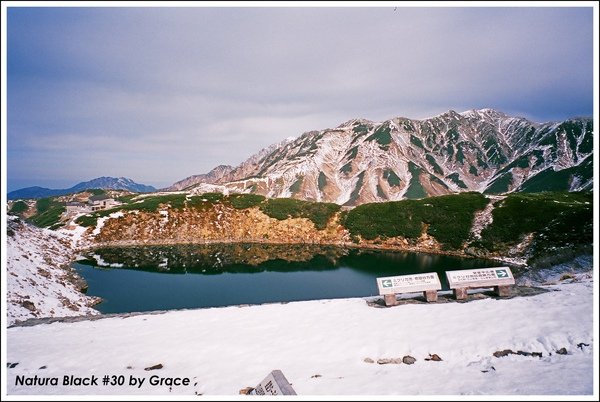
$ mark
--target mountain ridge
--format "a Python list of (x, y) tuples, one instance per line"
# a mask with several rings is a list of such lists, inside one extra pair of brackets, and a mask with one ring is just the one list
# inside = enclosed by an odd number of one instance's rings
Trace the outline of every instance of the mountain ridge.
[(349, 206), (365, 203), (425, 197), (467, 191), (477, 191), (489, 194), (552, 189), (573, 191), (591, 189), (593, 185), (592, 157), (593, 153), (593, 124), (591, 118), (577, 117), (560, 121), (537, 123), (521, 117), (513, 117), (494, 109), (470, 109), (460, 113), (450, 110), (437, 116), (419, 120), (402, 117), (376, 122), (361, 118), (351, 119), (333, 128), (309, 131), (294, 139), (287, 139), (262, 150), (237, 166), (220, 172), (218, 179), (212, 170), (209, 174), (213, 180), (208, 181), (198, 174), (197, 181), (187, 177), (186, 188), (193, 193), (211, 191), (261, 194), (273, 198), (288, 197), (316, 201), (327, 201)]
[(90, 189), (103, 189), (126, 190), (137, 192), (153, 192), (157, 190), (155, 187), (137, 183), (128, 178), (122, 177), (117, 178), (113, 177), (103, 176), (91, 180), (79, 183), (67, 189), (51, 189), (38, 186), (28, 187), (12, 191), (7, 194), (7, 199), (17, 199), (40, 198), (63, 195), (82, 191)]

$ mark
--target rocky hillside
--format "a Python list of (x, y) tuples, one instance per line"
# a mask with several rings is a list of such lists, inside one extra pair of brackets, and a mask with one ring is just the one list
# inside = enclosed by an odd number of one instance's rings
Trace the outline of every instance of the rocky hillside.
[(187, 197), (183, 195), (160, 197), (156, 202), (147, 196), (145, 204), (133, 203), (128, 206), (126, 211), (112, 213), (96, 219), (80, 218), (79, 223), (95, 227), (91, 233), (96, 244), (126, 245), (199, 243), (216, 241), (223, 242), (310, 243), (336, 244), (349, 240), (336, 212), (340, 207), (334, 204), (322, 204), (313, 209), (313, 204), (300, 201), (279, 199), (267, 200), (263, 197), (250, 195), (237, 195), (222, 198), (220, 194), (212, 193), (199, 196)]
[(79, 292), (88, 287), (85, 283), (73, 270), (69, 265), (73, 257), (73, 249), (70, 240), (54, 232), (37, 228), (16, 217), (9, 216), (7, 227), (7, 246), (6, 250), (7, 272), (7, 296), (8, 324), (32, 318), (84, 315), (89, 314), (99, 314), (99, 312), (90, 307), (99, 301)]
[(347, 211), (342, 210), (338, 204), (310, 202), (291, 199), (266, 199), (260, 195), (242, 194), (226, 196), (216, 193), (209, 193), (198, 196), (183, 194), (148, 196), (117, 208), (78, 218), (76, 222), (85, 227), (95, 246), (186, 244), (220, 242), (314, 244), (324, 244), (446, 253), (484, 257), (514, 258), (517, 263), (555, 264), (558, 260), (591, 253), (593, 220), (592, 215), (592, 196), (590, 192), (525, 194), (517, 193), (506, 196), (488, 196), (474, 192), (423, 199), (365, 204)]
[(308, 132), (296, 139), (289, 139), (268, 148), (253, 156), (237, 167), (221, 166), (205, 175), (193, 176), (173, 185), (170, 190), (190, 189), (197, 194), (209, 191), (261, 194), (270, 197), (288, 197), (307, 200), (330, 202), (351, 206), (372, 202), (406, 199), (415, 199), (458, 192), (475, 191), (491, 194), (512, 192), (565, 191), (590, 190), (593, 184), (592, 154), (593, 150), (593, 126), (591, 118), (576, 118), (561, 122), (535, 123), (521, 117), (511, 117), (490, 108), (459, 113), (451, 111), (429, 119), (417, 120), (400, 117), (379, 123), (361, 119), (351, 120), (333, 129)]

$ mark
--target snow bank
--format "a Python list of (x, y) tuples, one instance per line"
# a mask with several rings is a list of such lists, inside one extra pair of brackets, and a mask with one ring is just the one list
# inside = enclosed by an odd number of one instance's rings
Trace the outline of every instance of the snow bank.
[(91, 314), (100, 314), (89, 306), (95, 299), (84, 295), (77, 290), (74, 283), (81, 279), (69, 267), (72, 255), (72, 251), (69, 244), (69, 239), (62, 235), (34, 227), (13, 217), (9, 217), (6, 256), (7, 276), (7, 309), (9, 325), (18, 320), (25, 320), (31, 318), (69, 316)]
[[(271, 370), (281, 369), (299, 395), (531, 395), (589, 395), (593, 393), (593, 284), (590, 278), (546, 287), (551, 291), (533, 296), (499, 300), (490, 298), (461, 303), (428, 304), (406, 304), (390, 308), (371, 307), (362, 299), (326, 300), (255, 306), (179, 311), (67, 323), (56, 323), (25, 327), (14, 327), (7, 330), (7, 362), (17, 365), (6, 370), (8, 394), (90, 394), (237, 395), (242, 388), (257, 385)], [(102, 385), (87, 387), (63, 386), (15, 386), (17, 375), (50, 377), (106, 375), (145, 378), (143, 387)], [(153, 386), (147, 383), (152, 375), (164, 377), (188, 377), (190, 386)], [(417, 359), (414, 364), (378, 364), (377, 359), (409, 357)], [(540, 357), (511, 354), (495, 358), (494, 352), (505, 350), (542, 353)], [(443, 361), (425, 361), (430, 354), (438, 354)], [(158, 364), (164, 367), (151, 371), (144, 369)], [(556, 353), (563, 348), (567, 354)]]

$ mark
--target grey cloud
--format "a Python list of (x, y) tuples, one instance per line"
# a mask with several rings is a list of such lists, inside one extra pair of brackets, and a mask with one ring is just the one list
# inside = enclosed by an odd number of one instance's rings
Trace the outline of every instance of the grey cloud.
[[(47, 166), (47, 172), (76, 180), (108, 174), (108, 165), (120, 175), (141, 177), (149, 183), (175, 181), (187, 175), (201, 173), (220, 163), (236, 164), (260, 148), (305, 131), (334, 126), (356, 116), (379, 121), (399, 115), (420, 119), (452, 109), (459, 110), (481, 107), (495, 107), (540, 121), (592, 113), (592, 9), (550, 8), (401, 8), (374, 8), (176, 8), (110, 8), (25, 10), (9, 15), (9, 179), (32, 176), (31, 161), (44, 152), (59, 155), (78, 169), (68, 171), (59, 165)], [(100, 155), (95, 159), (84, 158), (77, 149)], [(19, 152), (20, 158), (10, 157), (10, 152)]]

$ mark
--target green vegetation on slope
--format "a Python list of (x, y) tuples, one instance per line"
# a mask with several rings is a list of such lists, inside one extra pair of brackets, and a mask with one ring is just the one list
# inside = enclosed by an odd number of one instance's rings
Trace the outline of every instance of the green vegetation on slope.
[(503, 193), (508, 191), (511, 184), (512, 184), (513, 176), (511, 171), (497, 177), (488, 187), (484, 192), (486, 194), (498, 194)]
[(455, 172), (447, 176), (446, 177), (453, 181), (459, 188), (461, 188), (466, 189), (467, 187), (465, 183), (461, 180), (459, 174)]
[(22, 213), (28, 210), (28, 204), (23, 201), (18, 201), (14, 203), (9, 211), (9, 214), (12, 214), (17, 215)]
[(358, 124), (353, 128), (353, 132), (357, 134), (364, 134), (368, 132), (369, 131), (369, 127), (363, 124)]
[(579, 145), (578, 150), (582, 153), (588, 153), (592, 152), (593, 148), (593, 130), (592, 123), (591, 121), (586, 123), (586, 125), (583, 139)]
[(416, 146), (422, 149), (424, 149), (423, 143), (422, 142), (419, 138), (414, 135), (411, 134), (410, 137), (410, 142)]
[(323, 191), (325, 187), (327, 184), (327, 178), (325, 174), (321, 171), (319, 174), (318, 179), (318, 187), (320, 191)]
[(137, 210), (145, 212), (156, 212), (161, 205), (168, 205), (174, 209), (184, 209), (186, 198), (186, 194), (171, 194), (169, 195), (149, 196), (143, 198), (136, 202), (126, 204), (110, 209), (98, 211), (90, 214), (80, 216), (76, 219), (76, 223), (86, 227), (95, 226), (98, 218), (107, 216), (114, 212), (121, 211), (126, 211)]
[(349, 160), (355, 159), (358, 153), (358, 146), (356, 146), (352, 148), (346, 153), (345, 157)]
[(365, 171), (362, 171), (358, 176), (357, 183), (356, 181), (355, 187), (352, 192), (349, 199), (344, 205), (354, 205), (356, 202), (360, 194), (360, 192), (362, 188), (364, 179)]
[(573, 181), (579, 179), (579, 183), (587, 181), (593, 177), (593, 155), (589, 155), (585, 160), (578, 165), (563, 170), (555, 171), (551, 168), (547, 168), (533, 177), (527, 180), (519, 187), (520, 191), (527, 192), (554, 191), (568, 191)]
[(129, 194), (131, 195), (126, 195), (118, 197), (115, 199), (118, 201), (125, 204), (133, 202), (132, 201), (132, 199), (140, 195), (138, 194)]
[(389, 186), (394, 187), (400, 186), (401, 182), (401, 180), (395, 172), (391, 169), (385, 169), (383, 173), (383, 178), (388, 181)]
[(347, 175), (347, 174), (352, 172), (352, 162), (349, 162), (340, 168), (340, 173), (343, 173)]
[(383, 124), (379, 126), (371, 136), (367, 137), (365, 141), (376, 141), (379, 145), (381, 149), (387, 151), (392, 140), (391, 134), (391, 130), (388, 124)]
[(245, 209), (257, 206), (265, 200), (265, 197), (261, 195), (251, 194), (233, 194), (228, 197), (229, 201), (234, 208), (239, 209)]
[(497, 204), (492, 213), (493, 222), (483, 230), (480, 245), (490, 251), (503, 251), (520, 242), (525, 235), (532, 233), (536, 234), (530, 253), (533, 257), (559, 249), (563, 249), (592, 244), (593, 240), (593, 201), (591, 192), (570, 193), (566, 192), (547, 192), (531, 194), (517, 193), (511, 194)]
[(304, 179), (304, 175), (300, 175), (296, 181), (291, 185), (289, 189), (292, 195), (293, 195), (297, 194), (300, 190)]
[(437, 163), (434, 158), (431, 154), (427, 154), (426, 157), (427, 160), (432, 167), (434, 171), (434, 173), (439, 174), (443, 174), (443, 170), (442, 169)]
[(76, 223), (84, 227), (91, 227), (96, 225), (97, 224), (97, 220), (100, 216), (100, 214), (98, 213), (92, 213), (94, 214), (89, 214), (83, 215), (79, 217), (75, 220)]
[[(557, 259), (575, 255), (581, 251), (589, 250), (593, 241), (593, 198), (591, 192), (570, 193), (566, 192), (547, 192), (543, 193), (517, 193), (509, 195), (494, 206), (492, 223), (481, 232), (481, 240), (472, 242), (467, 246), (484, 253), (489, 252), (503, 254), (521, 242), (526, 235), (533, 234), (532, 240), (526, 250), (531, 262), (555, 263)], [(364, 204), (342, 214), (342, 222), (354, 239), (361, 237), (367, 240), (373, 240), (400, 237), (417, 240), (424, 231), (438, 241), (444, 249), (461, 249), (469, 239), (475, 213), (485, 208), (489, 201), (484, 195), (474, 192), (456, 194), (422, 199)], [(280, 220), (295, 218), (306, 218), (312, 221), (318, 230), (323, 230), (334, 215), (341, 208), (338, 204), (313, 202), (291, 199), (266, 199), (262, 195), (248, 194), (234, 194), (227, 196), (217, 193), (208, 193), (187, 198), (185, 194), (150, 196), (134, 203), (80, 217), (77, 222), (84, 226), (95, 226), (98, 218), (120, 210), (140, 210), (148, 212), (156, 212), (160, 205), (168, 205), (173, 209), (193, 208), (199, 211), (207, 211), (217, 204), (242, 209), (257, 207), (268, 216)], [(64, 208), (59, 202), (47, 198), (38, 200), (37, 207), (38, 213), (30, 220), (39, 226), (54, 228)], [(359, 192), (360, 187), (358, 182), (354, 191)], [(377, 191), (383, 194), (383, 190), (379, 186)]]
[(118, 210), (137, 210), (149, 212), (153, 212), (157, 211), (160, 205), (167, 204), (174, 209), (182, 209), (184, 206), (186, 195), (184, 194), (173, 194), (171, 195), (148, 196), (134, 203), (123, 205), (116, 208)]
[(310, 202), (287, 198), (276, 198), (274, 199), (268, 199), (259, 206), (260, 210), (267, 215), (278, 220), (284, 220), (290, 218), (308, 218), (314, 223), (316, 228), (320, 230), (324, 229), (331, 218), (340, 208), (338, 204), (330, 203)]
[(99, 195), (106, 194), (106, 191), (103, 189), (88, 189), (84, 191), (86, 191), (89, 192), (94, 195)]
[(427, 233), (435, 238), (446, 248), (458, 248), (468, 239), (475, 211), (483, 209), (487, 205), (488, 201), (481, 193), (469, 192), (460, 194), (434, 197), (421, 200), (409, 200), (381, 203), (364, 204), (357, 207), (345, 214), (344, 225), (354, 237), (359, 235), (364, 239), (372, 240), (378, 237), (385, 238), (401, 236), (406, 238), (415, 239), (420, 236), (425, 225), (427, 225)]
[(408, 164), (409, 171), (411, 174), (411, 178), (406, 192), (405, 197), (409, 199), (418, 199), (427, 197), (427, 194), (420, 181), (420, 176), (422, 169), (415, 164), (411, 160)]
[(180, 210), (184, 208), (193, 208), (201, 211), (209, 209), (215, 204), (229, 205), (237, 209), (244, 209), (258, 206), (262, 212), (271, 217), (281, 220), (291, 218), (302, 217), (310, 219), (319, 230), (324, 229), (332, 216), (340, 209), (339, 205), (331, 203), (320, 203), (289, 199), (270, 199), (266, 200), (264, 196), (253, 194), (234, 194), (226, 196), (220, 193), (205, 193), (198, 196), (193, 196), (186, 200), (186, 194), (177, 194), (145, 197), (140, 201), (111, 209), (99, 211), (79, 217), (75, 222), (86, 227), (95, 226), (98, 218), (107, 216), (114, 212), (120, 211), (139, 210), (145, 212), (156, 212), (161, 205)]
[(42, 198), (36, 201), (36, 207), (37, 213), (28, 219), (30, 222), (39, 227), (47, 227), (56, 225), (59, 221), (62, 214), (67, 210), (63, 203), (56, 201), (52, 198)]

